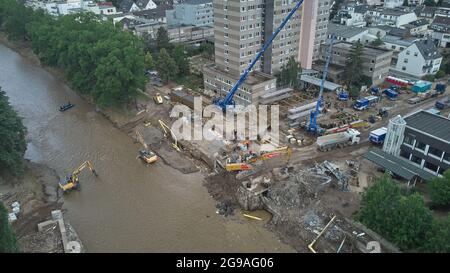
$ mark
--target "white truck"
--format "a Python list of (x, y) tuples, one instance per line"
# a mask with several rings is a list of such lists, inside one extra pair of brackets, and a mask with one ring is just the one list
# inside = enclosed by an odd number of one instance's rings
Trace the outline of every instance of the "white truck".
[(333, 149), (337, 147), (340, 148), (344, 147), (348, 145), (358, 144), (360, 140), (360, 132), (357, 130), (351, 128), (346, 131), (327, 135), (318, 137), (316, 143), (320, 151), (328, 151)]

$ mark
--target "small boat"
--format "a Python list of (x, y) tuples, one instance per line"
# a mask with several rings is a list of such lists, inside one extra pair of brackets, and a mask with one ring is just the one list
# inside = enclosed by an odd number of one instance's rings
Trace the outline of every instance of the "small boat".
[(69, 101), (68, 103), (61, 106), (60, 105), (59, 111), (63, 112), (75, 106), (75, 105), (70, 103)]

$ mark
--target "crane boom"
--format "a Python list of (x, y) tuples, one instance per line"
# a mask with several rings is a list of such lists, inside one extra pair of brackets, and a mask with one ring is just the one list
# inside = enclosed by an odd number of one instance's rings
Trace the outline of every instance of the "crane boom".
[(317, 121), (317, 117), (319, 113), (319, 109), (323, 98), (323, 94), (324, 84), (325, 83), (328, 71), (328, 67), (331, 59), (332, 51), (332, 46), (335, 39), (335, 38), (334, 34), (332, 34), (330, 39), (330, 43), (326, 56), (326, 60), (323, 72), (323, 74), (320, 86), (319, 95), (316, 105), (315, 109), (311, 111), (310, 117), (310, 121), (307, 130), (313, 133), (318, 133), (320, 134), (322, 129), (318, 126)]
[(238, 89), (245, 81), (248, 75), (251, 71), (253, 67), (256, 63), (261, 57), (267, 48), (271, 45), (273, 41), (286, 24), (297, 10), (299, 9), (303, 2), (303, 0), (299, 0), (296, 5), (283, 20), (280, 25), (276, 30), (265, 43), (259, 51), (256, 56), (244, 71), (225, 97), (225, 98), (217, 101), (216, 104), (225, 110), (228, 105), (233, 105), (233, 98)]

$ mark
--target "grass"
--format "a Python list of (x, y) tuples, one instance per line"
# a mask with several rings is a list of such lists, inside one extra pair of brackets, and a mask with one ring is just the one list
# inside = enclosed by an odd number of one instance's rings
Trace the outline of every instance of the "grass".
[(182, 85), (194, 91), (194, 92), (198, 92), (199, 90), (197, 89), (203, 88), (203, 79), (202, 75), (192, 74), (184, 76), (181, 77), (178, 77), (175, 81), (177, 84)]

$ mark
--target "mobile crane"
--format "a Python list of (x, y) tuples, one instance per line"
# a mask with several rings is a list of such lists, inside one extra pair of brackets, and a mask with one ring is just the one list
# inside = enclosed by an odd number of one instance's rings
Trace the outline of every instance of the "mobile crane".
[(286, 24), (298, 9), (299, 9), (303, 2), (303, 0), (299, 0), (296, 5), (283, 20), (279, 26), (273, 34), (272, 34), (259, 51), (256, 56), (244, 71), (225, 97), (226, 98), (220, 99), (214, 99), (213, 102), (217, 105), (222, 108), (223, 111), (226, 111), (227, 107), (236, 105), (233, 99), (235, 94), (239, 88), (245, 81), (251, 71), (253, 67), (256, 63), (261, 57), (269, 46), (271, 45), (273, 41)]
[(79, 175), (84, 168), (88, 167), (95, 176), (98, 176), (90, 160), (86, 161), (73, 171), (71, 175), (67, 177), (64, 181), (60, 181), (59, 184), (60, 188), (65, 192), (69, 190), (78, 188), (79, 184)]
[(334, 33), (333, 35), (332, 33), (330, 40), (330, 44), (327, 52), (325, 64), (319, 92), (319, 97), (317, 101), (315, 109), (311, 111), (310, 116), (310, 121), (308, 125), (307, 126), (307, 131), (312, 133), (315, 134), (322, 135), (324, 131), (324, 129), (320, 127), (317, 123), (317, 117), (319, 113), (319, 109), (322, 103), (323, 98), (323, 94), (324, 84), (327, 76), (329, 63), (330, 63), (332, 52), (332, 46), (335, 39)]
[(290, 159), (292, 153), (292, 149), (289, 147), (282, 147), (277, 149), (260, 155), (260, 156), (249, 159), (247, 162), (235, 163), (227, 163), (225, 167), (227, 171), (238, 171), (249, 170), (253, 169), (253, 164), (259, 161), (271, 159), (279, 156), (283, 154), (286, 154), (286, 163), (288, 163)]

